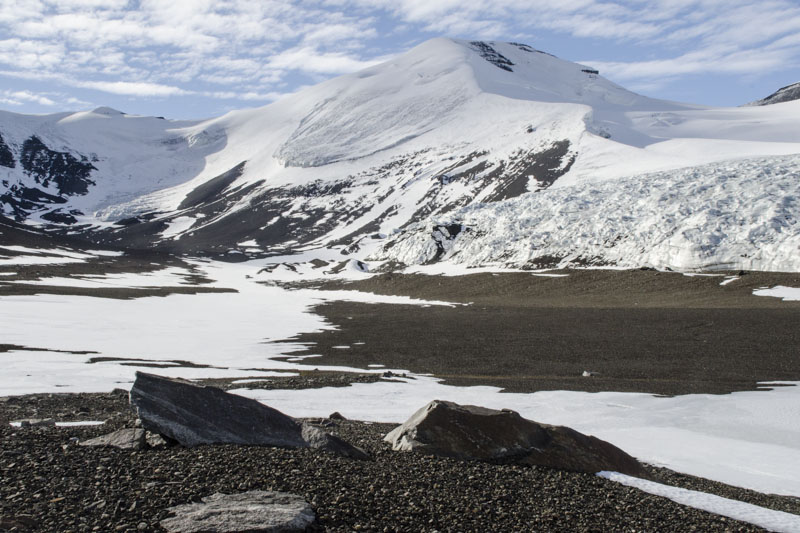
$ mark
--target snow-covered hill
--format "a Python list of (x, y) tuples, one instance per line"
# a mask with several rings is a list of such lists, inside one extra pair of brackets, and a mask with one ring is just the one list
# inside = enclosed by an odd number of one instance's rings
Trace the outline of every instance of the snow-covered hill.
[(774, 93), (764, 98), (748, 104), (751, 106), (760, 106), (800, 100), (800, 82), (798, 82), (793, 84), (783, 87)]
[[(31, 117), (0, 112), (0, 207), (6, 216), (48, 225), (48, 230), (107, 244), (191, 253), (253, 255), (278, 254), (313, 248), (333, 248), (360, 260), (369, 255), (412, 261), (431, 259), (410, 243), (422, 243), (431, 220), (456, 220), (465, 212), (486, 222), (479, 232), (493, 234), (492, 214), (593, 191), (608, 191), (608, 209), (620, 211), (623, 190), (633, 194), (670, 188), (668, 171), (748, 158), (782, 156), (800, 153), (800, 101), (762, 107), (710, 108), (649, 99), (621, 88), (588, 67), (564, 61), (523, 44), (469, 41), (433, 39), (386, 63), (317, 85), (262, 108), (237, 111), (207, 121), (176, 121), (127, 115), (106, 108), (80, 113)], [(628, 248), (623, 255), (604, 255), (603, 261), (630, 264), (651, 263), (648, 249), (635, 254)], [(544, 256), (601, 257), (576, 246), (540, 250)], [(700, 171), (680, 171), (673, 179), (703, 180), (712, 178)], [(692, 202), (700, 210), (706, 189), (694, 188)], [(390, 253), (382, 240), (388, 235), (404, 246)], [(577, 216), (569, 220), (579, 228), (593, 227), (594, 221)], [(772, 268), (773, 259), (752, 263), (752, 267)], [(755, 194), (755, 184), (742, 194)]]

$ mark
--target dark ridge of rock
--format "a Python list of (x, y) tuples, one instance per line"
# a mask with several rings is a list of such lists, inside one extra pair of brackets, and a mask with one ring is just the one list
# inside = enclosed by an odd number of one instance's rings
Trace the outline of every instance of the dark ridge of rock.
[(449, 247), (446, 243), (452, 242), (464, 229), (463, 225), (456, 223), (452, 223), (445, 225), (437, 225), (432, 229), (431, 236), (435, 243), (436, 247), (436, 251), (434, 256), (425, 263), (427, 264), (432, 264), (438, 261), (446, 252)]
[(37, 136), (32, 136), (23, 143), (20, 161), (25, 172), (31, 176), (44, 187), (48, 187), (51, 182), (56, 184), (60, 194), (65, 195), (82, 195), (88, 193), (88, 187), (96, 183), (90, 179), (91, 172), (97, 169), (84, 157), (79, 160), (69, 153), (51, 150)]
[(12, 153), (9, 147), (5, 142), (1, 134), (0, 135), (0, 166), (8, 168), (15, 168), (16, 164)]
[(246, 162), (245, 160), (229, 170), (202, 184), (187, 194), (178, 207), (179, 210), (195, 207), (212, 200), (220, 194), (243, 174)]
[(760, 106), (769, 105), (791, 101), (800, 100), (800, 82), (798, 82), (784, 87), (772, 94), (760, 100), (747, 104), (749, 106)]
[(481, 41), (471, 41), (469, 46), (484, 59), (499, 68), (508, 72), (513, 72), (512, 66), (514, 66), (514, 63), (498, 52), (488, 43)]
[(28, 187), (18, 184), (14, 184), (2, 194), (0, 194), (0, 204), (2, 204), (2, 212), (11, 216), (19, 222), (24, 221), (32, 211), (37, 210), (42, 208), (44, 204), (62, 204), (66, 202), (64, 198), (46, 193), (35, 187)]
[(255, 490), (237, 494), (228, 494), (216, 493), (203, 498), (201, 502), (184, 504), (167, 510), (175, 515), (161, 521), (160, 525), (170, 533), (197, 533), (204, 532), (227, 533), (268, 532), (280, 533), (303, 532), (316, 520), (316, 515), (310, 505), (301, 497), (290, 493)]
[(395, 450), (419, 452), (432, 455), (468, 460), (509, 460), (515, 463), (542, 466), (564, 470), (591, 473), (602, 471), (615, 471), (634, 476), (645, 477), (645, 471), (637, 460), (612, 444), (592, 436), (588, 436), (567, 427), (541, 424), (521, 417), (517, 412), (505, 409), (500, 411), (476, 406), (460, 405), (451, 402), (435, 400), (416, 412), (404, 423), (386, 435), (385, 440), (391, 443)]
[(28, 187), (21, 185), (15, 185), (10, 188), (16, 197), (23, 201), (35, 203), (44, 203), (61, 204), (66, 203), (67, 200), (59, 196), (53, 195), (43, 191), (35, 187)]
[(536, 53), (548, 55), (554, 57), (553, 55), (538, 49), (536, 49), (524, 43), (512, 42), (507, 43), (512, 45), (523, 51), (531, 53)]
[(146, 434), (145, 430), (138, 428), (123, 428), (108, 434), (78, 443), (82, 446), (108, 446), (128, 450), (140, 450), (146, 448)]
[(69, 225), (77, 223), (77, 218), (70, 213), (65, 212), (60, 209), (56, 209), (41, 215), (41, 218), (50, 222), (61, 224), (65, 224)]
[(229, 393), (217, 388), (145, 373), (137, 372), (135, 381), (130, 393), (130, 401), (142, 422), (143, 428), (189, 447), (207, 444), (231, 444), (321, 449), (352, 458), (361, 459), (369, 458), (366, 453), (336, 437), (325, 433), (317, 428), (306, 425), (276, 410), (251, 399)]
[(575, 160), (575, 156), (569, 154), (570, 144), (568, 140), (553, 142), (552, 146), (540, 152), (530, 152), (517, 160), (511, 161), (508, 167), (499, 177), (500, 183), (495, 193), (484, 201), (491, 202), (500, 201), (516, 197), (528, 192), (528, 182), (535, 181), (541, 189), (550, 187), (556, 180), (568, 172)]

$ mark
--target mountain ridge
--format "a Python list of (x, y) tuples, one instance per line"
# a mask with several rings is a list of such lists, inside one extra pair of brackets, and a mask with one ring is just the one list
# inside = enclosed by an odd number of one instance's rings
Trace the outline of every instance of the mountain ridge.
[[(577, 186), (590, 187), (607, 180), (755, 157), (783, 156), (800, 152), (800, 134), (795, 126), (800, 105), (735, 108), (712, 108), (655, 100), (631, 92), (603, 78), (595, 69), (560, 59), (523, 44), (437, 38), (387, 62), (322, 83), (261, 108), (237, 111), (204, 121), (176, 121), (130, 115), (105, 107), (85, 112), (30, 117), (0, 112), (0, 179), (0, 206), (4, 215), (45, 228), (48, 232), (81, 237), (92, 243), (224, 257), (257, 257), (295, 252), (311, 248), (340, 250), (344, 254), (361, 254), (424, 220), (447, 220), (449, 214), (466, 208), (479, 209), (533, 192)], [(26, 142), (38, 154), (22, 165)]]

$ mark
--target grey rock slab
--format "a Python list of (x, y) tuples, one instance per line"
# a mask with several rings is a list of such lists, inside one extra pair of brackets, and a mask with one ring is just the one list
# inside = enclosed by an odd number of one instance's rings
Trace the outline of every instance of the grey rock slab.
[(342, 439), (334, 435), (329, 434), (316, 427), (309, 424), (302, 424), (302, 435), (309, 447), (324, 450), (355, 459), (364, 460), (370, 459), (369, 454), (357, 447), (351, 445)]
[(592, 473), (605, 470), (615, 471), (641, 477), (646, 474), (637, 460), (612, 444), (592, 436), (588, 436), (566, 427), (541, 424), (521, 417), (517, 412), (505, 409), (499, 410), (435, 400), (416, 412), (404, 423), (387, 434), (384, 440), (391, 443), (395, 451), (413, 451), (434, 455), (469, 460), (509, 460), (521, 464), (537, 465), (567, 470)]
[(161, 521), (160, 525), (169, 532), (193, 533), (198, 532), (220, 533), (247, 532), (303, 532), (315, 521), (315, 513), (308, 503), (299, 496), (287, 493), (268, 491), (250, 491), (238, 494), (226, 494), (216, 493), (202, 499), (202, 503), (193, 503), (181, 505), (168, 509), (174, 516)]
[(78, 443), (82, 446), (110, 446), (130, 450), (140, 450), (145, 448), (146, 444), (146, 434), (145, 430), (138, 428), (124, 428), (108, 434)]
[(355, 458), (366, 458), (368, 454), (336, 437), (300, 422), (276, 410), (251, 399), (229, 393), (217, 388), (140, 372), (136, 372), (136, 379), (130, 392), (130, 401), (142, 422), (143, 428), (189, 447), (207, 444), (236, 444), (320, 449)]

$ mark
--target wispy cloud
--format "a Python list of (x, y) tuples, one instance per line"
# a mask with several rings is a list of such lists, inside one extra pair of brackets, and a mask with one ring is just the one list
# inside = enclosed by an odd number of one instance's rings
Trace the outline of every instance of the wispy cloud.
[[(563, 0), (307, 0), (169, 0), (0, 0), (0, 75), (18, 80), (41, 80), (56, 83), (65, 91), (74, 88), (133, 98), (161, 99), (186, 96), (266, 103), (307, 83), (368, 67), (409, 46), (438, 35), (471, 38), (527, 40), (541, 34), (575, 38), (633, 51), (623, 58), (600, 55), (600, 47), (588, 48), (583, 57), (573, 58), (598, 67), (615, 80), (638, 87), (654, 87), (700, 73), (756, 75), (800, 67), (800, 4), (795, 0)], [(2, 93), (6, 105), (28, 101)]]
[[(466, 33), (529, 34), (537, 29), (563, 33), (573, 37), (607, 40), (639, 47), (659, 47), (659, 58), (624, 62), (603, 60), (589, 56), (584, 62), (602, 67), (605, 72), (619, 79), (655, 82), (658, 77), (673, 77), (704, 72), (739, 73), (756, 74), (800, 66), (800, 5), (794, 0), (668, 0), (535, 0), (475, 0), (471, 2), (415, 0), (382, 1), (382, 5), (406, 22), (422, 24), (430, 30), (459, 35)], [(352, 0), (358, 4), (372, 3), (360, 0)]]
[(0, 103), (11, 106), (21, 106), (31, 102), (41, 106), (52, 107), (71, 105), (89, 105), (89, 103), (75, 98), (63, 93), (53, 92), (38, 93), (27, 90), (5, 90), (0, 92)]
[(204, 83), (227, 85), (243, 99), (253, 99), (261, 93), (268, 98), (277, 93), (262, 85), (266, 82), (277, 88), (292, 71), (318, 76), (350, 72), (375, 63), (374, 58), (361, 56), (362, 40), (375, 38), (377, 34), (370, 14), (348, 15), (341, 11), (317, 8), (312, 2), (253, 2), (242, 0), (215, 2), (204, 0), (143, 0), (134, 4), (125, 1), (63, 0), (0, 0), (0, 34), (8, 37), (0, 41), (0, 67), (6, 76), (22, 79), (53, 79), (68, 86), (97, 90), (112, 94), (156, 98), (190, 94), (216, 94), (195, 86)]

